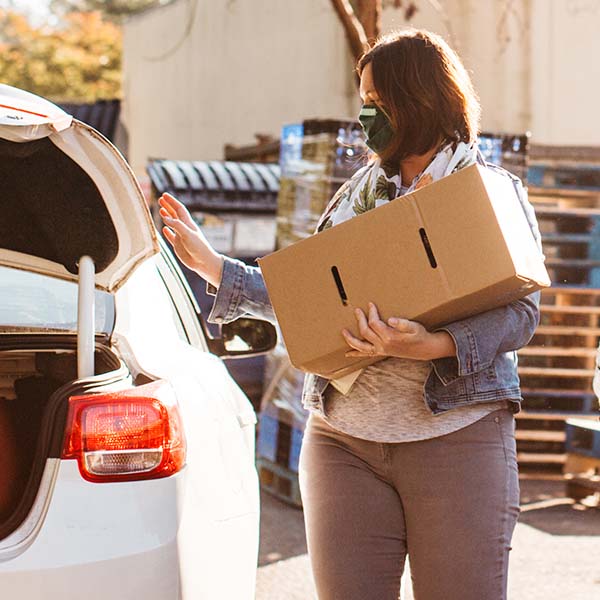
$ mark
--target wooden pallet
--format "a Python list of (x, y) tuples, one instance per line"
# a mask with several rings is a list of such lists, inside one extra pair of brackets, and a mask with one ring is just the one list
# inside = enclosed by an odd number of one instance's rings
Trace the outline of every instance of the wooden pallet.
[[(542, 291), (540, 310), (540, 324), (531, 343), (523, 352), (523, 356), (544, 356), (544, 349), (548, 350), (546, 356), (562, 356), (571, 360), (570, 364), (589, 369), (594, 369), (594, 354), (600, 340), (600, 289), (568, 286), (570, 287), (552, 287)], [(525, 358), (524, 365), (533, 364)], [(562, 352), (556, 348), (570, 348)]]
[(597, 237), (600, 232), (600, 209), (596, 203), (586, 206), (574, 203), (572, 198), (563, 199), (558, 195), (553, 197), (532, 197), (542, 237), (542, 244), (546, 260), (546, 266), (553, 282), (565, 285), (594, 286), (600, 287), (600, 244)]
[(600, 208), (600, 191), (576, 190), (561, 190), (528, 185), (528, 191), (529, 199), (534, 208), (541, 207), (551, 207), (563, 209), (576, 208)]
[(542, 291), (540, 310), (541, 316), (540, 323), (530, 344), (518, 351), (519, 361), (519, 373), (523, 398), (522, 412), (517, 415), (516, 437), (519, 463), (525, 468), (561, 468), (566, 459), (565, 442), (565, 421), (573, 417), (598, 418), (596, 398), (592, 387), (598, 343), (600, 339), (600, 289), (569, 287), (553, 287)]
[(556, 471), (562, 469), (565, 464), (568, 455), (565, 448), (566, 434), (565, 429), (567, 420), (572, 418), (585, 419), (594, 422), (598, 422), (598, 414), (583, 414), (579, 412), (563, 412), (548, 410), (542, 410), (534, 411), (525, 409), (516, 415), (516, 430), (515, 435), (517, 442), (517, 458), (520, 466), (526, 470), (543, 468)]

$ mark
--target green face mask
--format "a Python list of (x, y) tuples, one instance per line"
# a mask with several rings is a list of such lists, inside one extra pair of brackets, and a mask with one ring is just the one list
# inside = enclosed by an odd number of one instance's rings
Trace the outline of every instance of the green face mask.
[(378, 154), (386, 148), (394, 135), (394, 131), (390, 122), (386, 115), (374, 104), (365, 104), (361, 109), (358, 119), (366, 135), (366, 145), (374, 152)]

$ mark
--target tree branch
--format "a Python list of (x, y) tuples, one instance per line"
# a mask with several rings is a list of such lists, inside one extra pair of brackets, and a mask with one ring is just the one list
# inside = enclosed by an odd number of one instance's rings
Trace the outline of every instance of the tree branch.
[(378, 38), (381, 32), (381, 22), (382, 0), (358, 0), (356, 10), (358, 19), (363, 26), (367, 38), (369, 42), (372, 42)]
[(344, 28), (353, 56), (357, 60), (368, 47), (368, 39), (364, 28), (354, 12), (349, 0), (330, 0)]

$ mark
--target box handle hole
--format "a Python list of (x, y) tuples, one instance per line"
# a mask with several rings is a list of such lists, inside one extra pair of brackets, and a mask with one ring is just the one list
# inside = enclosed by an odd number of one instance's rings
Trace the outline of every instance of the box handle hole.
[(437, 262), (434, 255), (428, 238), (426, 232), (424, 228), (420, 228), (419, 231), (420, 236), (425, 250), (432, 268), (437, 268)]
[(330, 268), (336, 285), (343, 305), (346, 306), (348, 305), (348, 301), (346, 293), (337, 267), (334, 266)]

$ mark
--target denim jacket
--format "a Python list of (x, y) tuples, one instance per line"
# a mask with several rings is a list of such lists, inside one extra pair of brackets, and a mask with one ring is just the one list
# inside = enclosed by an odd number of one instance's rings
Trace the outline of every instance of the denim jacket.
[[(424, 395), (426, 403), (433, 414), (440, 414), (450, 409), (474, 403), (509, 399), (514, 412), (520, 411), (521, 395), (517, 370), (517, 350), (529, 343), (539, 322), (539, 310), (540, 292), (535, 292), (517, 301), (446, 325), (436, 330), (449, 332), (457, 349), (456, 356), (431, 360), (432, 368), (424, 386)], [(216, 296), (208, 321), (216, 323), (227, 323), (246, 314), (275, 322), (275, 317), (260, 269), (248, 266), (238, 260), (226, 258), (218, 291), (210, 285), (208, 292)], [(323, 396), (329, 380), (314, 374), (307, 374), (304, 382), (303, 405), (310, 410), (324, 411)], [(486, 165), (491, 169), (511, 178), (534, 237), (541, 251), (541, 239), (534, 211), (520, 180), (498, 166)]]

